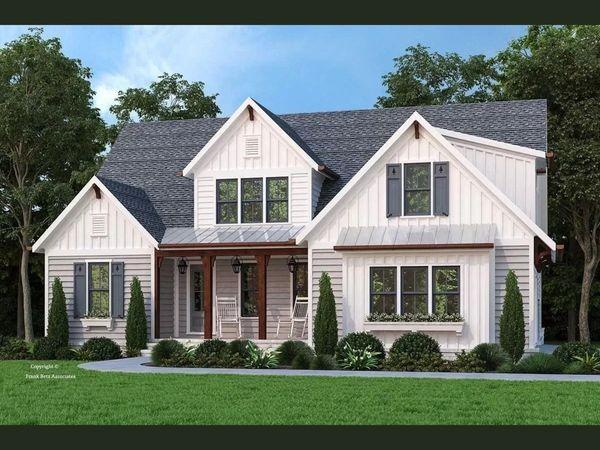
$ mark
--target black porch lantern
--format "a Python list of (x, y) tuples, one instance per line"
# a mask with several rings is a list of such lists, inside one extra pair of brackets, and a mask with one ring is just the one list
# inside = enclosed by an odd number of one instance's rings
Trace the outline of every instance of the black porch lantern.
[(187, 260), (184, 258), (180, 258), (178, 265), (178, 269), (180, 274), (183, 275), (186, 273), (188, 264), (187, 265)]
[(297, 265), (297, 262), (293, 256), (291, 256), (288, 260), (287, 265), (290, 273), (294, 273), (296, 269)]
[(240, 272), (241, 266), (242, 265), (238, 257), (237, 256), (233, 258), (232, 257), (231, 263), (232, 269), (235, 274), (237, 274)]

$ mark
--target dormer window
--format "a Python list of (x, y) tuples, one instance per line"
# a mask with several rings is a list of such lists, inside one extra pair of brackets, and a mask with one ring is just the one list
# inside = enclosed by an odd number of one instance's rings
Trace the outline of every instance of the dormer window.
[(431, 215), (431, 164), (427, 163), (417, 163), (415, 164), (405, 164), (404, 169), (404, 216)]

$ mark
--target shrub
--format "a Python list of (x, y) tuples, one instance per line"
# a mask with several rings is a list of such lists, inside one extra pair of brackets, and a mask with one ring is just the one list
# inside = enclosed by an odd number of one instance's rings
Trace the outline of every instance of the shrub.
[(508, 360), (508, 356), (498, 344), (483, 343), (474, 347), (471, 352), (482, 362), (486, 371), (496, 371), (502, 364)]
[(343, 358), (340, 363), (341, 368), (348, 370), (375, 370), (379, 368), (381, 363), (378, 352), (374, 351), (368, 346), (365, 348), (354, 348), (349, 344), (347, 343), (342, 352)]
[(0, 349), (0, 360), (13, 360), (30, 359), (31, 355), (30, 348), (27, 342), (21, 339), (17, 338), (8, 338)]
[(430, 336), (420, 332), (409, 332), (398, 338), (394, 342), (390, 350), (390, 356), (396, 356), (403, 353), (413, 360), (418, 360), (427, 355), (435, 354), (441, 356), (440, 348), (438, 342)]
[(440, 353), (432, 353), (423, 355), (421, 358), (417, 359), (411, 358), (407, 354), (402, 353), (391, 355), (384, 363), (384, 369), (392, 371), (426, 372), (444, 372), (449, 370), (449, 362), (443, 359)]
[(483, 360), (479, 358), (478, 354), (473, 351), (469, 352), (465, 352), (463, 349), (460, 353), (456, 353), (456, 359), (450, 363), (450, 366), (453, 371), (460, 372), (486, 372), (486, 364)]
[(131, 293), (131, 297), (128, 308), (126, 326), (126, 352), (128, 356), (139, 356), (142, 349), (147, 348), (147, 321), (144, 302), (144, 298), (139, 279), (134, 277), (130, 286)]
[(32, 351), (33, 359), (40, 360), (53, 360), (57, 358), (56, 354), (58, 349), (61, 347), (56, 340), (53, 339), (49, 337), (43, 337), (39, 339), (34, 342)]
[(310, 365), (314, 356), (306, 351), (300, 351), (294, 358), (291, 365), (292, 369), (299, 370), (306, 370), (310, 368)]
[(243, 359), (247, 358), (249, 354), (248, 345), (250, 341), (245, 339), (239, 339), (231, 341), (228, 345), (229, 352), (233, 355), (237, 354)]
[(57, 348), (68, 347), (69, 343), (69, 327), (64, 290), (60, 278), (55, 278), (52, 287), (52, 300), (49, 312), (48, 321), (47, 337), (54, 342)]
[(342, 361), (346, 358), (345, 351), (346, 346), (348, 345), (355, 350), (365, 350), (368, 348), (372, 351), (377, 353), (378, 364), (380, 365), (385, 358), (385, 352), (383, 344), (378, 338), (371, 334), (366, 332), (354, 332), (346, 335), (339, 341), (336, 347), (335, 354), (337, 362), (341, 365)]
[(72, 349), (68, 347), (61, 347), (56, 350), (56, 351), (55, 355), (57, 360), (72, 360), (76, 358), (76, 352)]
[(250, 355), (249, 351), (247, 357), (243, 357), (238, 353), (232, 353), (228, 348), (219, 353), (212, 353), (208, 355), (204, 354), (197, 357), (194, 355), (193, 365), (199, 367), (226, 368), (244, 367), (247, 359)]
[(8, 338), (2, 335), (0, 335), (0, 348), (4, 346), (4, 345), (8, 343)]
[(576, 356), (575, 359), (583, 365), (585, 366), (589, 373), (600, 373), (600, 356), (595, 352), (593, 353), (587, 353), (583, 356)]
[(515, 365), (515, 371), (519, 373), (548, 374), (562, 373), (565, 367), (563, 363), (552, 355), (550, 355), (543, 353), (536, 353), (522, 359), (519, 363)]
[(507, 361), (503, 363), (498, 367), (497, 371), (500, 373), (512, 373), (516, 372), (515, 364), (512, 361), (508, 360)]
[(171, 339), (164, 339), (166, 340), (161, 340), (152, 348), (151, 355), (151, 360), (154, 365), (161, 366), (169, 365), (174, 361), (180, 359), (187, 351), (184, 345), (178, 341)]
[(314, 345), (316, 354), (334, 354), (336, 345), (338, 338), (338, 328), (335, 305), (335, 300), (331, 286), (331, 280), (328, 273), (323, 272), (319, 281), (319, 287), (320, 293), (314, 323)]
[(587, 375), (592, 373), (587, 365), (580, 361), (573, 361), (566, 366), (563, 372), (563, 373), (568, 374), (583, 374)]
[(278, 358), (279, 364), (284, 365), (291, 365), (293, 360), (298, 354), (302, 352), (306, 353), (312, 357), (314, 355), (314, 351), (305, 343), (301, 341), (289, 340), (279, 345), (277, 349)]
[(333, 356), (329, 355), (325, 355), (317, 355), (311, 360), (309, 369), (314, 370), (332, 370), (336, 368), (336, 362)]
[(277, 367), (278, 363), (278, 356), (276, 351), (262, 350), (256, 346), (256, 344), (252, 343), (249, 346), (249, 355), (246, 360), (245, 367), (249, 368), (258, 369), (269, 369)]
[(220, 356), (224, 352), (228, 350), (228, 344), (224, 341), (220, 339), (211, 339), (204, 341), (196, 347), (195, 352), (195, 358), (200, 360), (205, 359), (211, 356)]
[(500, 319), (500, 342), (501, 346), (515, 363), (519, 361), (523, 355), (525, 343), (525, 329), (522, 297), (518, 285), (518, 281), (514, 271), (509, 270), (506, 279), (506, 290), (502, 312)]
[(81, 348), (79, 353), (81, 357), (87, 360), (95, 361), (115, 359), (122, 358), (121, 350), (118, 344), (109, 338), (103, 337), (95, 337), (86, 341)]
[(593, 345), (587, 343), (575, 342), (567, 342), (560, 345), (554, 350), (553, 355), (558, 359), (565, 364), (568, 364), (576, 360), (576, 357), (583, 357), (586, 353), (590, 354), (594, 353), (598, 351)]

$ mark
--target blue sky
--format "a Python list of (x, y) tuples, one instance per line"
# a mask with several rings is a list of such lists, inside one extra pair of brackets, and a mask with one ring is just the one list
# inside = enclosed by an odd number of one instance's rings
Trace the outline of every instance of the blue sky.
[[(462, 55), (481, 54), (492, 55), (525, 32), (525, 26), (46, 26), (45, 35), (61, 37), (66, 55), (81, 59), (93, 72), (93, 87), (96, 92), (95, 102), (108, 122), (115, 121), (107, 110), (120, 89), (146, 86), (163, 72), (180, 72), (190, 81), (204, 81), (207, 94), (219, 93), (218, 103), (225, 115), (229, 115), (248, 96), (255, 98), (276, 113), (371, 108), (379, 95), (384, 93), (381, 83), (381, 76), (393, 69), (393, 58), (402, 54), (406, 47), (420, 43), (440, 52), (456, 52)], [(0, 44), (10, 41), (26, 30), (27, 26), (0, 26)]]

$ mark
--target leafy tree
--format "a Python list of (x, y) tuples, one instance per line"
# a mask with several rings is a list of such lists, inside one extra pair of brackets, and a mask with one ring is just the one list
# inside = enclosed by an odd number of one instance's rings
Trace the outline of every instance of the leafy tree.
[(57, 348), (61, 348), (68, 347), (69, 341), (69, 327), (64, 290), (60, 278), (55, 278), (52, 287), (52, 300), (49, 313), (48, 322), (48, 332), (47, 336), (57, 344)]
[(338, 328), (335, 305), (335, 300), (331, 285), (331, 280), (328, 273), (323, 272), (320, 278), (319, 283), (320, 293), (314, 323), (314, 336), (315, 352), (319, 355), (324, 354), (333, 355), (334, 353), (338, 338)]
[(113, 142), (118, 132), (123, 125), (136, 119), (144, 122), (148, 121), (167, 120), (189, 119), (209, 117), (216, 117), (221, 111), (216, 102), (217, 95), (206, 95), (204, 91), (204, 83), (198, 81), (191, 83), (184, 79), (182, 75), (177, 73), (172, 74), (164, 73), (158, 77), (157, 81), (151, 83), (149, 88), (130, 88), (125, 91), (119, 91), (115, 104), (109, 109), (116, 116), (118, 123), (112, 127), (110, 136)]
[(590, 294), (600, 259), (600, 104), (600, 26), (531, 26), (525, 36), (512, 42), (508, 48), (499, 54), (498, 61), (501, 67), (500, 92), (503, 98), (548, 98), (549, 148), (556, 153), (555, 163), (550, 165), (549, 176), (549, 206), (552, 216), (556, 216), (560, 228), (568, 231), (583, 253), (581, 286), (579, 304), (579, 329), (581, 342), (590, 342), (589, 322)]
[(41, 29), (32, 29), (27, 33), (0, 49), (0, 207), (4, 216), (3, 224), (18, 241), (21, 252), (20, 265), (20, 279), (22, 284), (24, 328), (25, 339), (31, 341), (33, 337), (31, 290), (29, 275), (31, 246), (35, 239), (64, 208), (73, 195), (73, 189), (69, 183), (72, 172), (81, 168), (85, 161), (92, 161), (104, 147), (100, 137), (105, 129), (97, 109), (92, 107), (93, 94), (89, 80), (92, 73), (78, 61), (63, 55), (59, 39), (43, 39)]
[(391, 107), (440, 104), (459, 102), (480, 102), (494, 99), (494, 91), (497, 75), (493, 59), (487, 58), (483, 55), (476, 55), (464, 58), (455, 53), (442, 54), (435, 52), (430, 52), (427, 47), (420, 45), (407, 47), (405, 54), (394, 59), (395, 65), (395, 71), (383, 75), (383, 83), (388, 95), (378, 98), (376, 106), (381, 107)]
[(500, 341), (501, 347), (505, 350), (515, 363), (519, 361), (524, 352), (525, 340), (525, 328), (522, 296), (518, 285), (518, 281), (514, 271), (509, 270), (506, 279), (506, 290), (500, 322)]
[(127, 315), (126, 328), (126, 351), (129, 356), (138, 356), (141, 350), (147, 348), (147, 321), (144, 302), (144, 297), (138, 277), (134, 277), (130, 286), (131, 294)]

